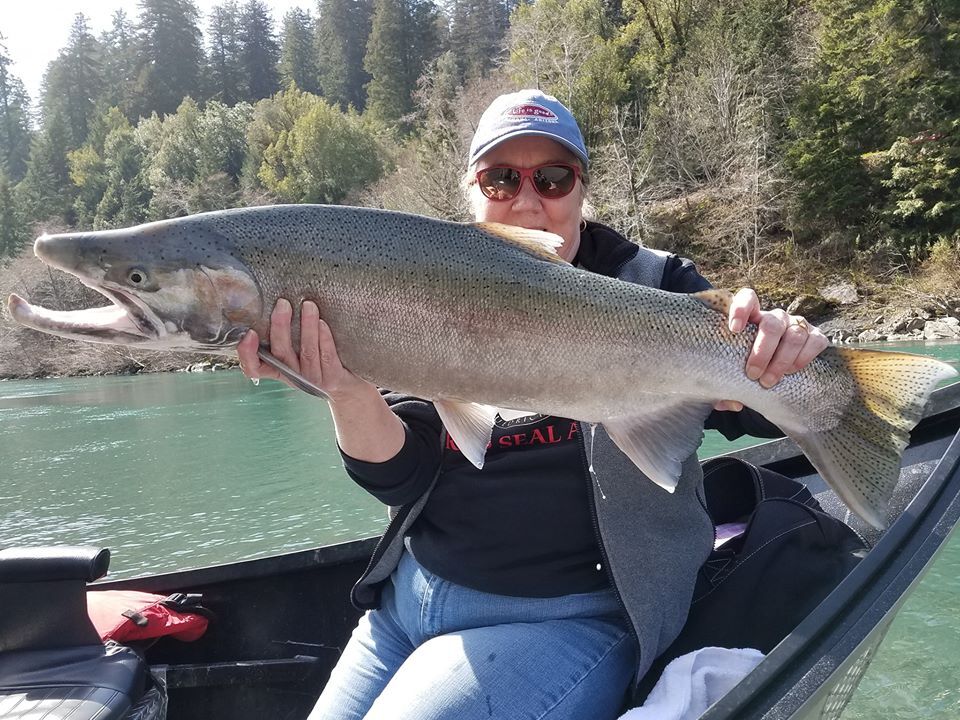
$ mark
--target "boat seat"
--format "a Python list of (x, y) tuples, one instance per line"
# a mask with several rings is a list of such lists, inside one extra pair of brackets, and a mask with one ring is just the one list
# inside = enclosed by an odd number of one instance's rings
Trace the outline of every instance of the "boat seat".
[(88, 618), (86, 603), (86, 584), (102, 577), (109, 566), (109, 550), (90, 547), (56, 547), (52, 548), (11, 548), (0, 551), (0, 720), (28, 719), (33, 720), (118, 720), (124, 717), (145, 689), (148, 669), (144, 660), (133, 649), (114, 643), (104, 644)]

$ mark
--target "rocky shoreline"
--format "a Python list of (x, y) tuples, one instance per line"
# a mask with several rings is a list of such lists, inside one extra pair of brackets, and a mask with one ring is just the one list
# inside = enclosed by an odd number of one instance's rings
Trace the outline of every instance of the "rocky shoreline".
[(919, 342), (930, 341), (960, 340), (960, 305), (938, 308), (929, 306), (871, 307), (860, 295), (853, 283), (840, 283), (820, 288), (816, 295), (800, 295), (786, 309), (792, 314), (802, 315), (818, 326), (823, 333), (834, 343)]

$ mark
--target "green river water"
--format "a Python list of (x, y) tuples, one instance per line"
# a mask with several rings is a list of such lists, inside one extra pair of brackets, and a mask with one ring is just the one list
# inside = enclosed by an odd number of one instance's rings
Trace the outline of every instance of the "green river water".
[[(237, 371), (0, 382), (0, 545), (89, 544), (112, 548), (111, 579), (240, 560), (349, 540), (378, 533), (386, 524), (385, 509), (355, 486), (342, 471), (326, 404), (273, 382), (255, 387)], [(927, 718), (956, 720), (960, 715), (960, 535), (955, 534), (896, 619), (844, 718), (848, 720)], [(960, 366), (960, 342), (932, 345), (898, 345), (894, 348), (934, 355)], [(709, 432), (700, 453), (702, 458), (756, 442), (750, 438), (731, 443)]]

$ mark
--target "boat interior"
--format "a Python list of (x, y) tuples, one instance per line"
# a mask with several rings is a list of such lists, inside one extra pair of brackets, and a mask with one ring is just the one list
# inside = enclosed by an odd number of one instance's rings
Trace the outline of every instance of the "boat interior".
[[(349, 604), (350, 589), (364, 569), (376, 543), (376, 537), (255, 560), (118, 581), (103, 581), (109, 567), (110, 551), (96, 547), (7, 548), (0, 551), (0, 720), (35, 718), (80, 720), (149, 719), (306, 718), (360, 613)], [(960, 391), (959, 383), (936, 391), (905, 452), (887, 529), (879, 532), (848, 511), (789, 440), (778, 440), (737, 452), (735, 456), (805, 483), (824, 510), (848, 524), (869, 545), (869, 552), (829, 594), (771, 650), (757, 668), (702, 716), (706, 720), (761, 718), (839, 718), (901, 604), (949, 537), (960, 516)], [(187, 643), (170, 637), (124, 644), (103, 641), (88, 617), (88, 593), (131, 589), (167, 596), (176, 593), (199, 594), (210, 623), (201, 638)], [(750, 622), (750, 598), (744, 598), (743, 623)]]

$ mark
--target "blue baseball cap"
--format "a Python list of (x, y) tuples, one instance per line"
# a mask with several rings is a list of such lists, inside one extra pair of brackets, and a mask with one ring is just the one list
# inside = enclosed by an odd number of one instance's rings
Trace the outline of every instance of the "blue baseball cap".
[(540, 136), (555, 140), (567, 148), (582, 161), (585, 168), (589, 166), (589, 160), (582, 134), (571, 112), (556, 98), (533, 88), (498, 96), (484, 112), (480, 119), (470, 147), (468, 166), (472, 165), (484, 154), (504, 141), (517, 137), (531, 135)]

